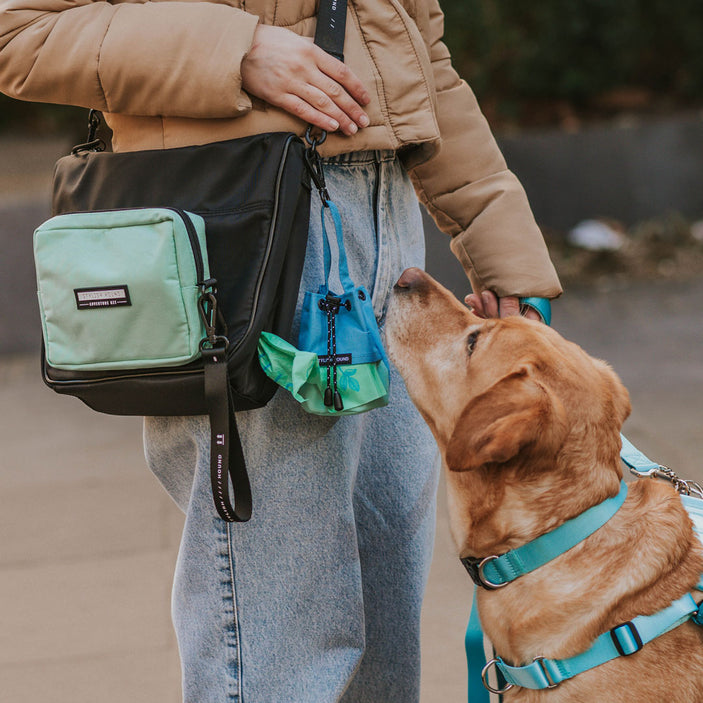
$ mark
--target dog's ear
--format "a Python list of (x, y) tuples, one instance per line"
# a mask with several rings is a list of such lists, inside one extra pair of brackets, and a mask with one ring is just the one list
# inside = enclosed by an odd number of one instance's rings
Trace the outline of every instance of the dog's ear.
[(523, 450), (534, 443), (539, 442), (544, 451), (556, 451), (566, 435), (566, 426), (563, 407), (558, 399), (546, 388), (531, 377), (529, 367), (525, 366), (504, 377), (469, 403), (461, 414), (446, 448), (445, 459), (449, 469), (455, 471), (468, 471), (490, 463), (504, 463), (514, 458)]

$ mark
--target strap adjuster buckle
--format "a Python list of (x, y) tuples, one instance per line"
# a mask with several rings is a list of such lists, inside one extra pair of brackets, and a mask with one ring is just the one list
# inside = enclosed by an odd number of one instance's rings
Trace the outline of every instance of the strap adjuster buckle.
[[(643, 643), (636, 627), (632, 621), (628, 621), (611, 629), (610, 634), (615, 647), (620, 656), (629, 656), (640, 651), (643, 647)], [(621, 640), (618, 633), (622, 628), (626, 628), (636, 647), (635, 649), (631, 649), (630, 643), (626, 640)]]
[(533, 663), (538, 664), (539, 668), (544, 676), (548, 684), (546, 687), (548, 689), (553, 689), (558, 687), (560, 682), (555, 682), (549, 672), (545, 664), (545, 657), (541, 656), (538, 656), (533, 659)]
[(695, 624), (699, 626), (703, 626), (703, 601), (698, 606), (698, 611), (691, 616), (692, 620)]

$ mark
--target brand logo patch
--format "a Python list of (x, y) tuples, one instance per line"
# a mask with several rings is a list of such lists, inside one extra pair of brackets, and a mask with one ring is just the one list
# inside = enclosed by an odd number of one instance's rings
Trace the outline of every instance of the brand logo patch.
[(326, 355), (324, 356), (318, 355), (318, 360), (321, 367), (331, 366), (333, 362), (333, 358), (335, 365), (348, 365), (352, 364), (352, 353), (347, 353), (345, 354), (338, 354), (334, 356), (330, 355)]
[(110, 307), (127, 306), (131, 306), (131, 302), (127, 285), (114, 285), (101, 287), (74, 289), (74, 293), (78, 310)]

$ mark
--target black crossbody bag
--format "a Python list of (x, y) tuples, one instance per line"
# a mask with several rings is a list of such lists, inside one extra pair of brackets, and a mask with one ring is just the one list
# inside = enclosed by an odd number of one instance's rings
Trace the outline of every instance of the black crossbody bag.
[[(326, 135), (313, 137), (309, 128), (304, 141), (292, 133), (270, 133), (198, 146), (108, 154), (96, 134), (100, 116), (91, 111), (88, 141), (57, 162), (54, 175), (53, 215), (132, 208), (170, 208), (194, 213), (204, 218), (211, 279), (203, 283), (200, 307), (208, 334), (201, 344), (201, 358), (182, 366), (112, 371), (77, 371), (53, 368), (42, 353), (42, 373), (45, 383), (58, 393), (76, 396), (96, 411), (119, 415), (209, 415), (211, 427), (211, 479), (215, 506), (222, 519), (229, 522), (249, 520), (252, 512), (251, 491), (234, 412), (264, 407), (278, 388), (260, 369), (256, 347), (262, 330), (289, 338), (305, 256), (309, 221), (310, 178), (319, 189), (325, 189), (317, 147)], [(321, 0), (314, 43), (342, 61), (347, 0)], [(230, 499), (229, 478), (234, 489), (234, 506)]]

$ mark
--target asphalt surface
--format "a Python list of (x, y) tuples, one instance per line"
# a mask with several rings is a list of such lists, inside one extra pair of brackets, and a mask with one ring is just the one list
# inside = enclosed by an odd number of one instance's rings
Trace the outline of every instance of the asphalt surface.
[[(48, 174), (53, 157), (42, 144), (40, 166), (29, 166), (31, 146), (0, 145), (8, 171), (0, 175), (0, 351), (0, 445), (0, 700), (9, 703), (114, 703), (174, 703), (179, 700), (178, 656), (169, 618), (170, 585), (183, 518), (147, 471), (142, 457), (140, 420), (99, 415), (73, 399), (57, 396), (43, 387), (37, 373), (38, 326), (31, 259), (31, 232), (48, 214)], [(610, 289), (570, 289), (554, 307), (554, 327), (591, 353), (610, 362), (630, 390), (634, 410), (624, 432), (642, 450), (686, 477), (702, 480), (703, 421), (703, 278), (677, 283), (637, 283)], [(423, 618), (423, 703), (461, 703), (466, 700), (462, 637), (469, 609), (470, 582), (457, 561), (449, 535), (444, 494), (439, 502), (437, 542)], [(464, 275), (449, 253), (445, 236), (429, 231), (428, 269), (458, 293), (466, 292)]]

